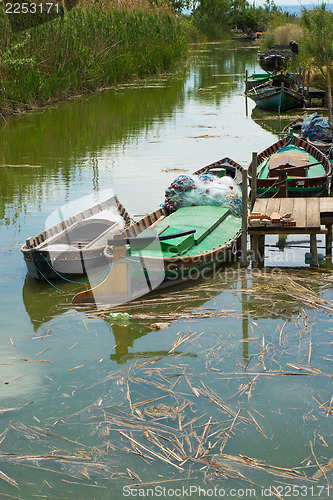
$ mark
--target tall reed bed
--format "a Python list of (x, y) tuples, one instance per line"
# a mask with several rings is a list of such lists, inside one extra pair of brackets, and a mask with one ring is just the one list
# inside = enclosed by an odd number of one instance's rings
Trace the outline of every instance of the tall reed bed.
[(51, 99), (94, 90), (98, 88), (154, 74), (170, 69), (186, 53), (186, 42), (181, 29), (173, 12), (167, 7), (157, 7), (143, 1), (137, 4), (126, 2), (126, 6), (108, 1), (83, 4), (67, 13), (64, 17), (28, 30), (24, 32), (12, 33), (4, 13), (0, 7), (0, 111), (3, 112), (34, 103), (45, 102)]

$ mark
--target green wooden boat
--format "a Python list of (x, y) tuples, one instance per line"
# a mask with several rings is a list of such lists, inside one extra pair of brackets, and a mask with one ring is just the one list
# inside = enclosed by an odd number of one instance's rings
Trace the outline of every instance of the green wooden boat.
[(293, 77), (289, 74), (284, 74), (281, 70), (280, 74), (272, 75), (267, 82), (254, 86), (247, 92), (247, 96), (251, 98), (255, 102), (257, 107), (277, 111), (284, 111), (299, 106), (304, 96), (293, 88)]
[(241, 235), (241, 218), (232, 215), (229, 208), (220, 206), (193, 206), (180, 208), (176, 211), (170, 214), (164, 206), (129, 227), (116, 238), (110, 240), (105, 253), (113, 261), (113, 265), (106, 279), (95, 288), (76, 294), (73, 299), (72, 304), (94, 303), (115, 304), (123, 303), (141, 296), (154, 289), (188, 279), (198, 279), (225, 263), (235, 260)]
[[(331, 164), (327, 156), (306, 141), (296, 136), (291, 133), (260, 153), (257, 157), (257, 192), (260, 197), (269, 197), (273, 195), (278, 191), (279, 179), (278, 169), (283, 169), (287, 175), (287, 192), (288, 196), (300, 196), (304, 197), (311, 196), (318, 196), (327, 192), (328, 188), (328, 180), (331, 173)], [(252, 161), (248, 170), (248, 176), (252, 186)]]
[(246, 91), (248, 91), (251, 89), (269, 81), (271, 77), (271, 74), (267, 73), (253, 73), (252, 75), (248, 76), (247, 80), (245, 81), (246, 87)]
[(286, 88), (285, 86), (279, 87), (271, 85), (259, 88), (255, 87), (248, 92), (247, 95), (249, 97), (255, 102), (257, 107), (270, 110), (279, 111), (284, 111), (298, 107), (301, 103), (303, 99), (303, 95), (299, 92), (291, 88)]

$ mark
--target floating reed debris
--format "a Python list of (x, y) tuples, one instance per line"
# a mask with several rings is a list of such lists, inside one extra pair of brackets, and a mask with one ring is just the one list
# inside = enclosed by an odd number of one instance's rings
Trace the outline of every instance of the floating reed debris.
[(174, 352), (176, 348), (180, 346), (182, 344), (192, 340), (193, 341), (199, 338), (204, 332), (197, 334), (197, 332), (191, 333), (187, 333), (188, 329), (184, 334), (180, 334), (178, 338), (174, 343), (172, 347), (169, 352), (170, 353)]
[(18, 483), (13, 479), (11, 478), (1, 471), (0, 472), (0, 478), (8, 483), (13, 486), (19, 489)]
[[(324, 274), (310, 272), (307, 278), (296, 272), (269, 277), (239, 271), (236, 278), (242, 285), (238, 314), (227, 309), (224, 292), (230, 295), (238, 292), (234, 286), (235, 278), (228, 281), (199, 284), (191, 291), (183, 289), (121, 306), (131, 317), (126, 335), (133, 328), (142, 331), (142, 323), (146, 322), (148, 332), (153, 319), (163, 314), (171, 320), (186, 318), (180, 324), (159, 334), (162, 345), (137, 352), (131, 343), (125, 345), (128, 349), (121, 361), (129, 361), (126, 367), (106, 366), (107, 356), (98, 354), (95, 361), (98, 369), (90, 385), (85, 383), (84, 372), (89, 364), (84, 360), (73, 362), (76, 370), (84, 364), (84, 369), (66, 373), (66, 378), (81, 375), (83, 384), (66, 388), (68, 406), (74, 408), (43, 421), (41, 415), (34, 411), (38, 425), (25, 425), (13, 422), (0, 435), (1, 450), (10, 443), (8, 436), (20, 437), (21, 453), (1, 453), (0, 460), (53, 474), (71, 484), (93, 487), (105, 487), (103, 481), (117, 479), (130, 487), (190, 480), (207, 484), (225, 482), (228, 486), (238, 484), (270, 484), (274, 482), (295, 485), (324, 481), (325, 474), (329, 482), (333, 465), (327, 457), (331, 443), (331, 437), (325, 427), (333, 411), (333, 397), (330, 387), (329, 358), (318, 355), (318, 346), (329, 345), (333, 329), (320, 330), (313, 319), (324, 316), (328, 323), (332, 304), (320, 295), (333, 285)], [(310, 445), (306, 451), (308, 458), (293, 467), (285, 467), (284, 457), (276, 452), (274, 461), (267, 458), (279, 446), (290, 445), (271, 429), (287, 419), (292, 401), (293, 427), (303, 420), (308, 434), (313, 435), (312, 456)], [(221, 317), (228, 314), (237, 320), (219, 321), (198, 322), (193, 328), (188, 322), (203, 317)], [(92, 402), (79, 410), (78, 387), (83, 387), (91, 396)], [(3, 409), (3, 419), (23, 414), (9, 407)], [(282, 320), (271, 314), (271, 305), (283, 312)], [(266, 455), (248, 451), (256, 440), (256, 450), (268, 450)], [(5, 468), (9, 478), (19, 484), (16, 474)], [(210, 309), (199, 309), (205, 301), (213, 298)], [(297, 385), (302, 388), (306, 380), (308, 389), (302, 397)], [(310, 390), (319, 382), (321, 395)], [(282, 497), (277, 489), (272, 489), (271, 496)], [(1, 482), (10, 489), (9, 481), (0, 477)], [(312, 381), (298, 377), (322, 377)], [(194, 354), (185, 353), (189, 343)], [(100, 317), (106, 317), (106, 311), (97, 311)], [(30, 454), (25, 454), (28, 442)], [(281, 376), (294, 378), (280, 380)]]

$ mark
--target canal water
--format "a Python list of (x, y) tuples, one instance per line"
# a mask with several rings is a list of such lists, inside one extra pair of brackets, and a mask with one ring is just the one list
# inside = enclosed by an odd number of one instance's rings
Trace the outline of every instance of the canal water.
[[(332, 395), (333, 295), (331, 273), (325, 266), (314, 272), (303, 262), (309, 240), (267, 241), (267, 268), (257, 272), (231, 265), (209, 280), (188, 283), (121, 308), (132, 316), (126, 322), (111, 322), (105, 313), (72, 309), (71, 296), (83, 287), (79, 283), (35, 281), (27, 276), (20, 248), (27, 238), (42, 231), (51, 212), (85, 195), (96, 196), (104, 189), (112, 189), (134, 218), (157, 209), (164, 199), (164, 190), (177, 175), (194, 171), (227, 155), (247, 167), (253, 151), (261, 151), (276, 141), (288, 118), (253, 111), (253, 103), (244, 101), (244, 71), (258, 71), (255, 47), (240, 42), (192, 45), (188, 66), (161, 78), (125, 85), (57, 104), (30, 114), (0, 120), (0, 210), (1, 340), (0, 363), (0, 496), (11, 498), (86, 499), (155, 498), (283, 498), (298, 497), (322, 499), (332, 497)], [(162, 330), (156, 330), (155, 322), (166, 322)]]

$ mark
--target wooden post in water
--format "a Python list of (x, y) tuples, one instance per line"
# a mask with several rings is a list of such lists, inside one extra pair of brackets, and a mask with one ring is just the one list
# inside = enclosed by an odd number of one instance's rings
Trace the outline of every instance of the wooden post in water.
[(241, 246), (241, 267), (247, 267), (247, 240), (248, 208), (248, 195), (247, 191), (248, 185), (248, 179), (247, 175), (248, 173), (247, 169), (243, 169), (242, 174), (242, 223)]
[(263, 268), (264, 266), (264, 262), (265, 254), (264, 250), (265, 246), (265, 235), (263, 234), (255, 234), (251, 236), (252, 263), (252, 268)]
[(252, 235), (251, 236), (251, 240), (252, 260), (252, 268), (258, 268), (259, 260), (259, 242), (260, 236), (256, 234)]
[(252, 164), (251, 175), (252, 179), (251, 184), (251, 210), (253, 209), (257, 195), (257, 152), (253, 152), (252, 155)]
[(245, 79), (245, 103), (246, 113), (246, 117), (248, 117), (248, 98), (247, 94), (248, 90), (248, 70), (246, 70)]
[(248, 300), (247, 293), (244, 293), (244, 290), (247, 290), (248, 286), (247, 280), (246, 271), (241, 272), (241, 284), (243, 292), (241, 295), (242, 311), (242, 321), (243, 343), (242, 341), (243, 347), (243, 360), (248, 363), (249, 359), (249, 344), (248, 340), (249, 334), (248, 335), (249, 325)]
[(305, 68), (302, 73), (302, 93), (304, 96), (305, 92), (305, 75), (306, 73)]
[(332, 225), (330, 224), (326, 224), (327, 232), (325, 240), (326, 253), (326, 257), (332, 257)]
[(307, 98), (309, 97), (309, 93), (310, 81), (310, 76), (311, 72), (309, 71), (308, 70), (307, 77), (307, 82), (306, 97)]
[(310, 248), (312, 260), (312, 265), (315, 267), (319, 266), (318, 265), (318, 258), (317, 245), (316, 234), (310, 234)]

